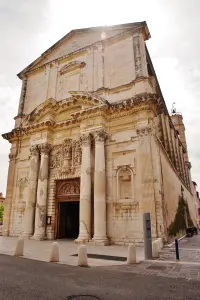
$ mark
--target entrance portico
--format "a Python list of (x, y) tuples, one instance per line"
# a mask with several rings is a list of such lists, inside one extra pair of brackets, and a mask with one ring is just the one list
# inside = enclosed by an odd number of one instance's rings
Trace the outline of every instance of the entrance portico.
[[(37, 145), (31, 148), (31, 152), (33, 156), (32, 160), (37, 163), (41, 167), (30, 169), (34, 176), (30, 174), (30, 181), (29, 198), (34, 200), (30, 203), (28, 202), (25, 210), (24, 227), (23, 237), (32, 237), (41, 240), (46, 238), (47, 225), (46, 220), (51, 199), (52, 191), (47, 188), (55, 177), (56, 187), (54, 192), (54, 198), (55, 216), (50, 216), (54, 222), (48, 226), (54, 227), (54, 238), (74, 238), (77, 243), (83, 243), (91, 241), (96, 244), (100, 244), (104, 245), (108, 244), (106, 229), (106, 201), (105, 168), (105, 157), (104, 142), (107, 136), (103, 129), (99, 130), (81, 134), (78, 140), (65, 139), (61, 145), (54, 146), (48, 143)], [(59, 174), (59, 181), (57, 179), (55, 174)], [(94, 198), (92, 199), (92, 191), (94, 189)], [(32, 213), (29, 212), (31, 204)], [(94, 151), (91, 150), (94, 145)]]

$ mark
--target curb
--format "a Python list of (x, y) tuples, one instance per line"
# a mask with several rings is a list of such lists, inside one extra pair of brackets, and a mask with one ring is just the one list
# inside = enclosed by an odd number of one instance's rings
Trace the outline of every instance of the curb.
[(177, 261), (173, 260), (175, 261), (160, 260), (144, 260), (144, 262), (153, 263), (168, 264), (175, 264), (188, 265), (199, 266), (200, 268), (200, 263), (194, 262), (181, 261)]

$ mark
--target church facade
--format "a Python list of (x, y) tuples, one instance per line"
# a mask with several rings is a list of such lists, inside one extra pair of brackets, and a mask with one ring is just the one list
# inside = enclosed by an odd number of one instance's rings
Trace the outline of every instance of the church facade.
[(2, 136), (11, 143), (7, 190), (5, 204), (3, 235), (18, 236), (39, 239), (73, 238), (77, 243), (90, 242), (97, 244), (127, 244), (131, 242), (139, 243), (143, 242), (143, 231), (142, 214), (150, 211), (153, 238), (162, 237), (166, 242), (170, 225), (174, 221), (180, 195), (187, 201), (191, 217), (195, 223), (194, 192), (190, 172), (191, 165), (189, 161), (182, 117), (178, 115), (169, 116), (146, 45), (150, 35), (146, 22), (105, 27), (97, 27), (72, 31), (45, 52), (18, 75), (22, 82), (22, 86), (18, 114), (15, 118), (15, 128)]

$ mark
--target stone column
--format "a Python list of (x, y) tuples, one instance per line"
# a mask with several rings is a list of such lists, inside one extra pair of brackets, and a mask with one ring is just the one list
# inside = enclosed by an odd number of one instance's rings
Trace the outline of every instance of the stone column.
[(2, 235), (4, 236), (8, 236), (9, 234), (10, 220), (11, 216), (12, 202), (12, 198), (14, 182), (15, 171), (16, 155), (11, 153), (10, 155), (9, 153), (9, 160), (10, 158), (8, 173), (7, 186), (5, 203), (4, 204), (4, 209), (3, 226), (3, 230)]
[(101, 130), (94, 133), (95, 143), (95, 163), (94, 186), (94, 235), (93, 240), (95, 244), (98, 244), (107, 245), (108, 243), (107, 235), (106, 230), (106, 223), (107, 218), (106, 213), (106, 185), (105, 162), (105, 147), (104, 142), (107, 136), (105, 132)]
[(33, 238), (36, 239), (41, 240), (45, 238), (46, 221), (47, 201), (48, 176), (49, 168), (49, 154), (51, 147), (48, 143), (45, 143), (38, 146), (41, 152), (41, 157), (39, 174), (37, 192), (36, 215), (35, 213), (35, 229)]
[(79, 235), (77, 239), (76, 240), (77, 243), (81, 243), (88, 242), (91, 238), (91, 138), (90, 134), (85, 134), (81, 136), (82, 148), (82, 159), (81, 170), (80, 191), (80, 206), (79, 227)]
[(22, 236), (26, 238), (28, 238), (33, 235), (34, 228), (35, 212), (36, 201), (37, 191), (37, 185), (39, 166), (39, 150), (37, 145), (30, 147), (31, 156), (30, 159), (29, 186), (28, 189), (28, 197), (24, 214), (23, 227), (23, 232)]

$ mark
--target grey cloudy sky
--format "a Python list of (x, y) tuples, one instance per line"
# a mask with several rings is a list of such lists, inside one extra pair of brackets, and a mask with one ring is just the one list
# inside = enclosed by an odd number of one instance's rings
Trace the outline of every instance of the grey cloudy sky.
[[(20, 71), (69, 31), (73, 29), (85, 27), (127, 23), (146, 20), (150, 30), (152, 38), (147, 43), (148, 48), (157, 74), (163, 94), (169, 110), (171, 109), (172, 101), (176, 102), (177, 110), (183, 113), (186, 130), (190, 159), (192, 164), (192, 172), (193, 180), (200, 184), (200, 143), (199, 139), (200, 93), (200, 9), (200, 0), (145, 0), (141, 1), (135, 0), (124, 0), (119, 2), (111, 0), (76, 0), (72, 1), (62, 0), (0, 0), (0, 36), (1, 40), (0, 55), (0, 128), (1, 134), (10, 131), (14, 124), (13, 118), (17, 113), (18, 104), (20, 93), (21, 83), (16, 74)], [(0, 138), (0, 190), (5, 194), (7, 175), (9, 146), (8, 142)]]

